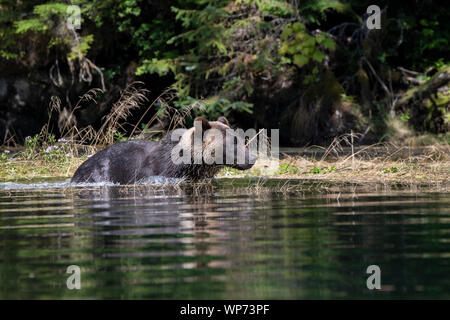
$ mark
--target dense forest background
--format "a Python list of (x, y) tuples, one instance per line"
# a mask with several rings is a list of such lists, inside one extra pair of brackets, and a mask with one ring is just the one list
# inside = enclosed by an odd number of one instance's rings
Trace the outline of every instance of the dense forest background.
[[(194, 116), (202, 115), (212, 119), (225, 114), (236, 127), (279, 128), (281, 144), (292, 146), (329, 143), (333, 137), (352, 131), (360, 134), (360, 144), (427, 134), (448, 142), (448, 130), (450, 125), (449, 86), (450, 76), (448, 54), (450, 27), (447, 2), (441, 1), (404, 1), (308, 0), (236, 0), (232, 1), (190, 0), (82, 0), (51, 2), (39, 0), (0, 0), (0, 144), (22, 143), (25, 137), (39, 133), (43, 125), (49, 123), (49, 130), (59, 137), (67, 126), (100, 128), (125, 89), (141, 94), (116, 134), (120, 138), (134, 133), (136, 125), (141, 129), (167, 129), (174, 113), (185, 114), (187, 126)], [(367, 29), (367, 7), (373, 3), (381, 8), (381, 29)], [(80, 29), (69, 29), (67, 21), (76, 22), (76, 12), (70, 5), (78, 5), (81, 10)], [(90, 97), (79, 101), (81, 96), (93, 88)]]

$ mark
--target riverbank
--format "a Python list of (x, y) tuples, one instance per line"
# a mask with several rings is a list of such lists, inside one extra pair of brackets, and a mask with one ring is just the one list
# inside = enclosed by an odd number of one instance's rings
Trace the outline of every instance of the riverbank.
[[(287, 153), (281, 152), (279, 162), (272, 160), (259, 160), (251, 170), (241, 171), (229, 168), (225, 168), (218, 173), (217, 178), (251, 178), (265, 177), (283, 180), (298, 179), (344, 183), (371, 184), (390, 184), (434, 186), (444, 190), (450, 189), (450, 146), (433, 146), (417, 148), (399, 147), (360, 147), (356, 149), (341, 150), (319, 149), (292, 150)], [(21, 182), (59, 178), (70, 178), (78, 167), (94, 150), (79, 156), (75, 156), (60, 147), (50, 150), (46, 150), (27, 159), (23, 150), (3, 150), (0, 154), (0, 182)]]
[(450, 146), (433, 146), (417, 148), (399, 147), (384, 147), (379, 148), (366, 146), (355, 150), (340, 150), (340, 152), (309, 152), (305, 155), (291, 155), (285, 154), (280, 161), (280, 166), (276, 170), (276, 163), (268, 161), (258, 163), (250, 170), (243, 172), (231, 169), (225, 169), (221, 172), (221, 176), (240, 176), (244, 177), (251, 176), (267, 175), (272, 178), (280, 178), (284, 179), (297, 178), (315, 180), (324, 180), (337, 182), (372, 183), (428, 184), (435, 184), (450, 185)]

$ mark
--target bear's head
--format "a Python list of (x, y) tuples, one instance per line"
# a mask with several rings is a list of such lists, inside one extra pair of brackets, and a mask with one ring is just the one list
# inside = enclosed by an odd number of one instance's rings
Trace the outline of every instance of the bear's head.
[(233, 130), (230, 126), (228, 120), (222, 116), (216, 121), (209, 121), (201, 116), (194, 119), (194, 127), (182, 132), (178, 143), (172, 151), (172, 161), (189, 165), (209, 167), (220, 169), (220, 167), (227, 166), (242, 170), (251, 169), (257, 158), (245, 143), (245, 135), (243, 130)]

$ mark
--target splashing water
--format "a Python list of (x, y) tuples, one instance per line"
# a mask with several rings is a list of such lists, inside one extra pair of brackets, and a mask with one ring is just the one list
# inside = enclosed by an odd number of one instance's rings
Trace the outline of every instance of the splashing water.
[[(109, 182), (87, 183), (71, 183), (69, 178), (65, 180), (58, 182), (49, 182), (27, 183), (5, 182), (0, 183), (0, 190), (9, 190), (32, 189), (56, 189), (72, 187), (93, 187), (116, 186), (120, 185), (115, 183)], [(136, 183), (138, 185), (174, 185), (182, 183), (185, 180), (177, 178), (169, 178), (161, 176), (154, 176), (145, 179)]]

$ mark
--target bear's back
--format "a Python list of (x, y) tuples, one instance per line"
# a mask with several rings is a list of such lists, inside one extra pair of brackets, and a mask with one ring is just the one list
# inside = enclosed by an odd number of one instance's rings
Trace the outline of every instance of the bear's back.
[(99, 182), (106, 181), (122, 183), (131, 183), (138, 178), (137, 176), (146, 157), (150, 156), (155, 148), (158, 144), (157, 142), (142, 140), (128, 140), (130, 141), (121, 142), (114, 144), (98, 152), (86, 160), (76, 171), (71, 181), (75, 183), (88, 182)]

